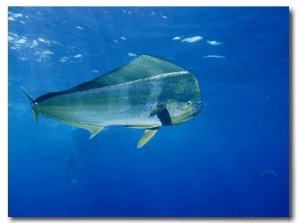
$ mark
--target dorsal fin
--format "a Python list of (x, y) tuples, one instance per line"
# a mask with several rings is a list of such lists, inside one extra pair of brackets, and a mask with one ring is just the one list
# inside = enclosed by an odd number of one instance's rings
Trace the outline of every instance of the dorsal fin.
[(39, 103), (52, 97), (63, 94), (77, 91), (81, 91), (98, 88), (120, 84), (128, 82), (142, 79), (154, 76), (161, 74), (175, 72), (186, 71), (185, 69), (172, 63), (162, 59), (153, 56), (147, 55), (142, 55), (134, 60), (116, 69), (104, 74), (99, 77), (87, 82), (85, 82), (70, 89), (57, 92), (51, 92), (41, 96), (34, 100)]
[(147, 55), (141, 55), (136, 59), (128, 63), (121, 67), (111, 71), (97, 78), (74, 87), (67, 91), (77, 91), (90, 89), (97, 88), (119, 84), (154, 76), (165, 73), (175, 72), (182, 71), (186, 71), (185, 69), (176, 65), (172, 63), (159, 58)]

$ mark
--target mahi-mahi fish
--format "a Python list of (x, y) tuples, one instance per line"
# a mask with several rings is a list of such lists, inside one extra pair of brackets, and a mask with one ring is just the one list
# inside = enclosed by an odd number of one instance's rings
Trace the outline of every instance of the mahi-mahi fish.
[(202, 106), (201, 99), (201, 91), (196, 76), (187, 70), (168, 61), (149, 55), (142, 55), (134, 60), (93, 80), (83, 83), (69, 89), (57, 92), (51, 92), (43, 95), (35, 99), (21, 86), (30, 101), (33, 115), (35, 122), (37, 122), (39, 114), (51, 119), (67, 124), (88, 130), (91, 134), (90, 139), (100, 132), (104, 127), (111, 126), (122, 126), (142, 129), (146, 130), (137, 143), (137, 148), (144, 146), (156, 133), (161, 126), (178, 124), (186, 121), (192, 118), (200, 111)]

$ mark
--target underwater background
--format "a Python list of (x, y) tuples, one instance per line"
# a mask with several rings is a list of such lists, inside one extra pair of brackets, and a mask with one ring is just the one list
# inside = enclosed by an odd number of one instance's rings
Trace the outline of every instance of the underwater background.
[[(13, 217), (209, 217), (288, 217), (290, 212), (289, 151), (289, 7), (8, 7), (8, 216)], [(144, 130), (126, 128), (119, 126), (106, 128), (89, 141), (89, 132), (40, 116), (38, 123), (34, 123), (28, 99), (21, 89), (21, 84), (34, 98), (49, 92), (64, 90), (99, 76), (131, 61), (141, 54), (148, 54), (165, 59), (187, 69), (197, 76), (202, 92), (203, 109), (192, 119), (179, 125), (162, 127), (153, 138), (141, 150), (135, 147)], [(68, 179), (68, 166), (66, 160), (70, 153), (76, 154), (77, 158), (73, 179)]]

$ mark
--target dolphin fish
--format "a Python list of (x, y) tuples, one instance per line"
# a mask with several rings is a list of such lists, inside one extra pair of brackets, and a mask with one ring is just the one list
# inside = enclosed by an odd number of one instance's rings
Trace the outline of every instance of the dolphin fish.
[(117, 125), (126, 127), (144, 129), (145, 131), (137, 143), (137, 148), (144, 146), (156, 133), (161, 126), (178, 124), (186, 121), (192, 118), (200, 111), (202, 106), (201, 99), (201, 91), (197, 79), (195, 75), (183, 68), (165, 60), (149, 55), (142, 55), (134, 60), (93, 80), (83, 83), (69, 89), (57, 92), (51, 92), (43, 95), (35, 99), (21, 86), (30, 101), (32, 111), (35, 122), (37, 122), (39, 114), (60, 122), (88, 130), (91, 134), (90, 139), (100, 132), (104, 127)]

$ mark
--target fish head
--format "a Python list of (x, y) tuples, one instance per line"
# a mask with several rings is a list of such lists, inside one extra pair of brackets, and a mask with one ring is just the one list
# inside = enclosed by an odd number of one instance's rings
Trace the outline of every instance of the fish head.
[(195, 99), (192, 99), (184, 101), (174, 101), (168, 104), (168, 110), (170, 114), (172, 124), (178, 124), (186, 121), (192, 118), (197, 114), (198, 114), (202, 107), (202, 103), (201, 99), (197, 99), (199, 98)]

